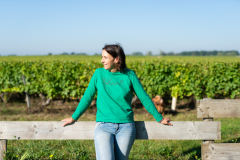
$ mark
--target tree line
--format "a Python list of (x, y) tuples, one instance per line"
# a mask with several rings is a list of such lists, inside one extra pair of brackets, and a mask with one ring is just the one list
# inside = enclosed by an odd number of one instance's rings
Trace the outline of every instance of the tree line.
[[(238, 56), (240, 55), (238, 51), (234, 50), (226, 51), (216, 51), (218, 50), (210, 51), (184, 51), (179, 53), (169, 52), (165, 52), (161, 50), (160, 51), (159, 55), (162, 56)], [(77, 53), (73, 52), (69, 53), (68, 52), (64, 52), (60, 54), (57, 55), (88, 55), (88, 54), (83, 52)], [(136, 56), (144, 56), (143, 52), (142, 52), (136, 51), (138, 52), (134, 52), (131, 54), (129, 55)], [(151, 51), (149, 51), (144, 55), (148, 56), (152, 56), (153, 55)], [(94, 56), (98, 55), (101, 56), (101, 53), (95, 53)], [(50, 56), (53, 55), (51, 52), (47, 54)], [(10, 56), (16, 56), (18, 55), (10, 54), (12, 55), (7, 55)]]
[(163, 56), (177, 56), (175, 55), (180, 56), (238, 56), (239, 54), (239, 52), (234, 50), (228, 51), (219, 51), (213, 50), (215, 51), (185, 51), (175, 54), (172, 52), (166, 53), (162, 51), (160, 51), (160, 55)]
[[(238, 51), (233, 50), (229, 51), (215, 51), (217, 50), (211, 51), (184, 51), (179, 53), (169, 52), (165, 52), (160, 50), (160, 56), (236, 56), (240, 55)], [(130, 55), (137, 56), (143, 56), (145, 55), (141, 52), (134, 52)], [(146, 54), (146, 56), (151, 56), (153, 55), (151, 51), (148, 51)]]

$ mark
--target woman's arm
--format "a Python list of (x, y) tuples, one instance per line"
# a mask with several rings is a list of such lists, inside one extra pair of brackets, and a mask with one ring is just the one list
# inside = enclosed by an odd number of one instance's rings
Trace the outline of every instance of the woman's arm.
[(97, 84), (97, 74), (98, 76), (97, 70), (96, 70), (92, 77), (88, 86), (79, 104), (77, 108), (71, 117), (61, 120), (65, 122), (63, 125), (64, 126), (68, 124), (70, 124), (74, 122), (79, 119), (79, 118), (86, 110), (90, 105), (97, 91), (96, 82)]
[(173, 124), (169, 123), (170, 119), (167, 118), (163, 118), (162, 116), (157, 110), (154, 104), (150, 98), (148, 94), (147, 94), (138, 78), (134, 72), (132, 70), (132, 74), (130, 76), (131, 82), (132, 80), (133, 89), (135, 93), (140, 100), (141, 102), (149, 113), (153, 115), (157, 122), (159, 122), (163, 124), (171, 125)]

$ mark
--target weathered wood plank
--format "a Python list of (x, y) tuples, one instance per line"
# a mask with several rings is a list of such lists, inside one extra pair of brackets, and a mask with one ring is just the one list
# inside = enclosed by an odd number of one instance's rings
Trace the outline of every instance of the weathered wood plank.
[(176, 139), (181, 140), (212, 140), (221, 139), (221, 123), (217, 121), (213, 122), (190, 121), (176, 121), (170, 122), (174, 125), (172, 126), (168, 126), (157, 123), (153, 121), (147, 121), (143, 122), (135, 122), (136, 126), (137, 133), (136, 135), (137, 139), (165, 139), (172, 140)]
[(240, 143), (215, 143), (211, 144), (202, 144), (201, 147), (201, 154), (202, 160), (239, 160), (240, 158)]
[[(92, 121), (80, 121), (66, 127), (62, 127), (63, 122), (49, 121), (1, 121), (0, 132), (0, 139), (62, 139), (94, 139), (94, 131), (96, 122)], [(174, 126), (169, 126), (163, 125), (154, 121), (136, 121), (136, 139), (165, 139), (194, 140), (217, 140), (221, 139), (221, 123), (217, 121), (212, 122), (192, 121), (175, 121), (171, 122)]]
[(205, 99), (203, 100), (198, 100), (197, 105), (197, 118), (217, 117), (240, 117), (240, 100), (238, 99), (215, 99), (217, 100), (211, 99)]
[[(213, 121), (213, 118), (203, 118), (203, 121), (206, 122)], [(203, 140), (203, 144), (206, 143), (214, 143), (214, 140)]]
[(5, 153), (7, 150), (7, 140), (1, 140), (0, 138), (0, 160), (4, 160), (5, 154)]
[(92, 121), (81, 122), (77, 122), (71, 125), (65, 126), (67, 127), (62, 127), (63, 123), (64, 122), (50, 121), (52, 122), (46, 121), (5, 121), (7, 122), (2, 121), (2, 131), (0, 131), (0, 139), (93, 139), (93, 133), (95, 126), (96, 122)]

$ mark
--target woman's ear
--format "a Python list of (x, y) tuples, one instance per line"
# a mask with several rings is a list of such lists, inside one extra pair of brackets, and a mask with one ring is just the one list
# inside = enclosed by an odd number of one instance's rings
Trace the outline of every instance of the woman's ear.
[(117, 57), (114, 59), (114, 63), (118, 63), (119, 61), (119, 57)]

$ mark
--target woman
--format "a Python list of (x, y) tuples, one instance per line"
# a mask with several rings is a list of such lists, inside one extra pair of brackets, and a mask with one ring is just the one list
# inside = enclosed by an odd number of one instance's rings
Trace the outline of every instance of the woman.
[(92, 77), (88, 87), (85, 92), (77, 108), (72, 117), (64, 119), (64, 123), (63, 126), (70, 124), (77, 120), (86, 110), (97, 92), (97, 109), (96, 122), (97, 122), (94, 133), (94, 140), (97, 160), (110, 160), (115, 159), (124, 160), (128, 158), (131, 148), (134, 142), (136, 133), (135, 126), (131, 104), (133, 92), (138, 96), (144, 106), (150, 114), (152, 114), (157, 121), (163, 124), (170, 125), (173, 125), (169, 123), (170, 119), (161, 117), (163, 116), (158, 112), (153, 103), (145, 91), (135, 73), (126, 67), (124, 51), (119, 44), (113, 45), (105, 45), (102, 52), (102, 62), (105, 68), (100, 68), (96, 70)]

